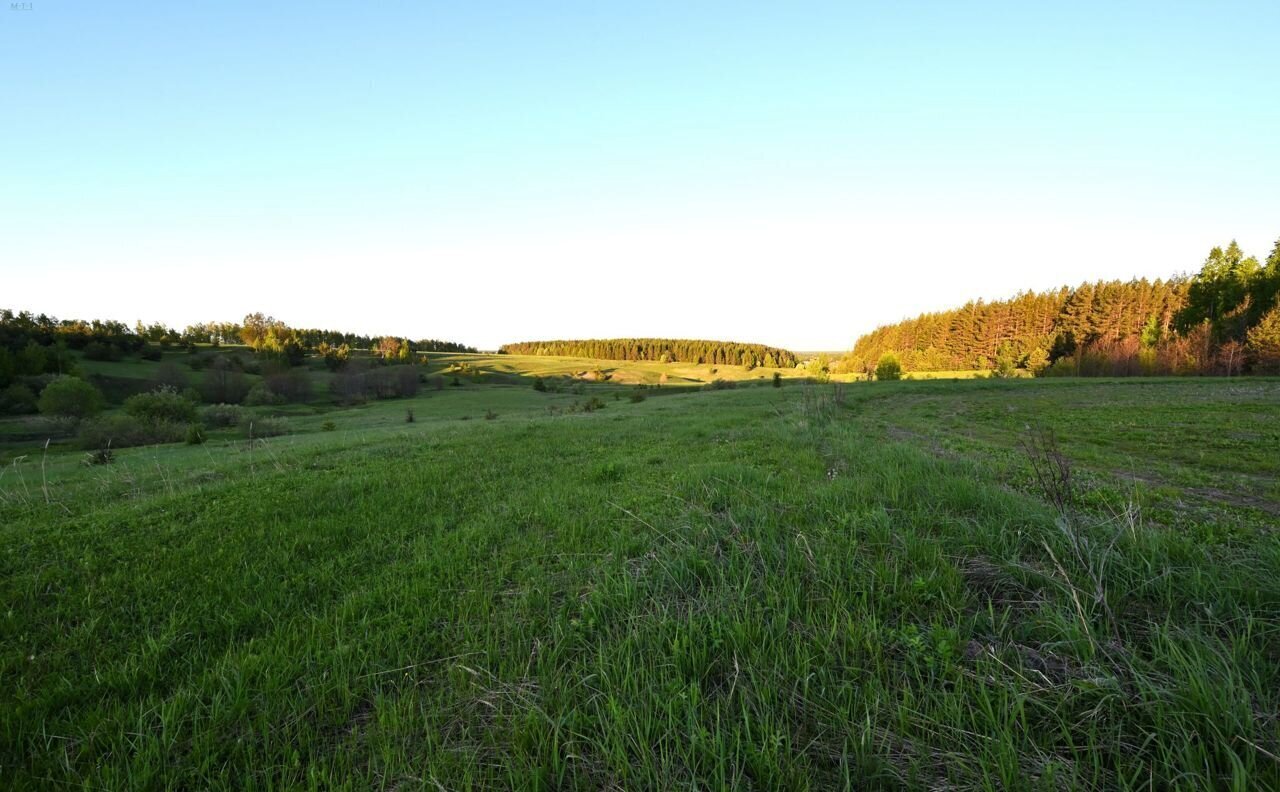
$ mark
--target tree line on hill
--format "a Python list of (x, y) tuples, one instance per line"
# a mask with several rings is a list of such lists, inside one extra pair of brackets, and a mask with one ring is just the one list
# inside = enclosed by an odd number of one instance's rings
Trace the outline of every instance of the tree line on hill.
[(1234, 241), (1225, 248), (1214, 247), (1198, 274), (1166, 280), (1103, 281), (1045, 292), (1022, 292), (1010, 300), (972, 301), (957, 309), (931, 313), (878, 328), (860, 338), (842, 363), (845, 370), (872, 373), (883, 357), (895, 357), (907, 371), (990, 370), (1006, 375), (1023, 368), (1037, 375), (1123, 376), (1130, 375), (1280, 373), (1280, 240), (1264, 264), (1245, 254)]
[(366, 350), (377, 358), (406, 360), (412, 355), (427, 352), (476, 352), (475, 348), (460, 343), (431, 339), (412, 341), (406, 338), (372, 336), (328, 330), (291, 328), (283, 322), (260, 313), (248, 314), (241, 323), (215, 322), (191, 325), (179, 332), (160, 323), (128, 325), (114, 320), (58, 319), (49, 315), (0, 309), (0, 388), (17, 376), (67, 372), (75, 361), (69, 350), (79, 351), (89, 360), (119, 360), (130, 354), (158, 359), (159, 347), (193, 348), (197, 345), (245, 344), (264, 357), (278, 357), (295, 364), (310, 351), (330, 360), (344, 361), (351, 350)]
[[(58, 379), (81, 378), (113, 403), (133, 395), (137, 389), (169, 388), (197, 402), (258, 406), (313, 399), (311, 376), (299, 365), (310, 352), (335, 373), (329, 384), (333, 398), (343, 404), (415, 394), (421, 381), (429, 381), (418, 364), (427, 362), (422, 352), (474, 350), (461, 344), (431, 340), (414, 341), (396, 337), (373, 337), (329, 331), (297, 330), (263, 313), (250, 314), (241, 322), (192, 326), (180, 334), (160, 324), (128, 326), (122, 322), (106, 320), (62, 320), (46, 315), (0, 309), (0, 414), (34, 414), (47, 387)], [(120, 361), (127, 356), (160, 362), (151, 381), (81, 371), (79, 360)], [(209, 348), (232, 342), (245, 344), (252, 352), (216, 352)], [(164, 354), (165, 348), (187, 351), (183, 366)], [(355, 356), (349, 340), (356, 341), (369, 355)], [(199, 373), (194, 387), (185, 370)]]
[(797, 356), (788, 350), (758, 344), (684, 339), (639, 338), (635, 339), (603, 339), (534, 341), (506, 344), (499, 349), (499, 354), (578, 357), (584, 358), (635, 361), (672, 362), (717, 365), (741, 365), (749, 367), (792, 368), (799, 362)]
[[(148, 338), (157, 342), (166, 336), (177, 341), (211, 345), (245, 343), (252, 345), (246, 338), (246, 332), (252, 337), (260, 336), (265, 326), (277, 326), (287, 329), (292, 339), (305, 350), (315, 350), (325, 346), (333, 347), (346, 346), (352, 349), (374, 349), (387, 337), (360, 334), (334, 330), (309, 328), (290, 328), (277, 320), (259, 313), (248, 315), (242, 323), (218, 322), (197, 323), (187, 326), (179, 335), (170, 330), (164, 330), (159, 338)], [(409, 343), (416, 352), (428, 352), (476, 353), (478, 349), (461, 343), (435, 339), (420, 339)]]

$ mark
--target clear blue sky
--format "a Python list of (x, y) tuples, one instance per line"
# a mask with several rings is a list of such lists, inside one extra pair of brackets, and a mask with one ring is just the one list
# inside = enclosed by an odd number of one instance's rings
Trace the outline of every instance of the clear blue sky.
[(790, 3), (78, 2), (31, 0), (31, 10), (0, 10), (0, 121), (0, 305), (75, 316), (186, 322), (266, 311), (295, 324), (457, 339), (485, 347), (538, 336), (666, 335), (730, 337), (811, 349), (842, 349), (873, 325), (964, 301), (1101, 277), (1159, 276), (1196, 268), (1210, 246), (1237, 237), (1247, 251), (1265, 257), (1280, 230), (1280, 3)]

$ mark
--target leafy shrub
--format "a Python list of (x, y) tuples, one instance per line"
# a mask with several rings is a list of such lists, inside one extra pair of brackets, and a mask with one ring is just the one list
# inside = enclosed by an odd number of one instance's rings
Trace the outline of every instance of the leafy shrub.
[(238, 404), (245, 399), (250, 389), (244, 373), (235, 365), (238, 358), (229, 359), (224, 356), (220, 356), (209, 365), (201, 385), (201, 396), (207, 402), (218, 404)]
[(196, 404), (169, 386), (161, 386), (148, 393), (137, 394), (126, 399), (123, 406), (125, 412), (140, 419), (156, 421), (171, 421), (181, 423), (190, 423), (195, 421), (197, 412)]
[(420, 373), (411, 365), (392, 366), (386, 370), (390, 381), (390, 387), (396, 396), (403, 398), (414, 396), (418, 392), (421, 381)]
[(534, 391), (544, 392), (548, 389), (542, 377), (534, 377), (532, 387)]
[(14, 415), (31, 414), (37, 412), (37, 398), (31, 388), (23, 384), (15, 383), (0, 391), (0, 413)]
[(640, 390), (636, 390), (631, 392), (629, 398), (632, 403), (637, 403), (642, 402), (646, 399), (646, 395)]
[(498, 414), (491, 409), (487, 409), (484, 415), (485, 420), (493, 420), (497, 418)]
[(104, 406), (104, 398), (99, 390), (84, 380), (63, 376), (52, 381), (41, 392), (38, 402), (38, 408), (41, 414), (55, 418), (78, 420), (94, 416), (101, 412)]
[(120, 360), (122, 356), (120, 350), (113, 345), (96, 341), (92, 341), (85, 345), (82, 351), (85, 359), (96, 361), (116, 361)]
[(247, 417), (240, 425), (245, 436), (249, 438), (257, 438), (272, 437), (287, 434), (289, 430), (288, 423), (282, 418), (259, 416)]
[(187, 360), (187, 364), (192, 371), (202, 371), (214, 362), (216, 356), (214, 354), (206, 352), (200, 352), (191, 355)]
[(263, 383), (266, 389), (280, 400), (278, 402), (306, 402), (312, 397), (312, 385), (310, 376), (305, 369), (289, 369), (282, 371), (275, 371), (265, 375)]
[(900, 380), (902, 377), (902, 367), (898, 356), (892, 352), (886, 352), (878, 361), (875, 371), (875, 376), (877, 380), (888, 381)]
[(191, 445), (196, 445), (203, 444), (206, 440), (203, 427), (198, 424), (190, 424), (187, 429), (185, 439), (186, 444)]
[(201, 413), (201, 420), (204, 425), (215, 428), (234, 426), (240, 422), (245, 412), (243, 408), (237, 405), (227, 404), (216, 404), (206, 407)]
[(336, 430), (336, 425), (334, 421), (330, 420), (326, 420), (321, 426), (322, 431), (330, 432)]
[(1025, 363), (1026, 367), (1035, 376), (1040, 377), (1049, 365), (1049, 357), (1047, 352), (1039, 347), (1035, 347), (1027, 354)]
[(405, 421), (408, 423), (413, 423), (415, 420), (414, 412), (412, 408), (407, 408), (406, 411)]
[(163, 356), (162, 348), (151, 345), (147, 345), (140, 350), (139, 354), (142, 359), (150, 361), (160, 361)]
[(243, 400), (244, 404), (250, 406), (266, 406), (283, 404), (285, 399), (270, 389), (265, 382), (259, 382), (253, 386)]
[(772, 387), (777, 388), (782, 388), (782, 375), (778, 372), (774, 372), (772, 376)]
[(595, 410), (602, 409), (607, 405), (597, 396), (593, 396), (584, 403), (582, 409), (586, 412), (594, 412)]
[(77, 435), (77, 443), (84, 449), (101, 449), (111, 447), (125, 447), (175, 442), (185, 439), (186, 425), (164, 420), (150, 420), (123, 413), (118, 413), (83, 422)]
[(717, 390), (732, 389), (736, 388), (737, 384), (735, 381), (717, 378), (710, 383), (709, 386), (712, 390)]

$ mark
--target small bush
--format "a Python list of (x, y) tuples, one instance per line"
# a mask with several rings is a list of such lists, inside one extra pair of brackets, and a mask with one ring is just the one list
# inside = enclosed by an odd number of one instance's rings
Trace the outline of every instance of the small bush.
[(305, 369), (296, 368), (272, 372), (265, 375), (263, 383), (266, 389), (278, 399), (276, 403), (289, 402), (304, 402), (310, 400), (313, 394), (311, 379), (309, 374)]
[(126, 399), (123, 406), (125, 412), (140, 419), (156, 421), (171, 421), (181, 423), (193, 423), (196, 419), (197, 411), (196, 404), (171, 387), (161, 386), (151, 392), (133, 395)]
[(772, 387), (777, 388), (782, 388), (782, 375), (778, 372), (774, 372), (772, 376)]
[(218, 404), (238, 404), (244, 400), (249, 390), (249, 385), (242, 371), (235, 366), (239, 358), (229, 358), (220, 355), (210, 365), (204, 376), (201, 386), (201, 397), (208, 402)]
[(244, 420), (241, 424), (242, 429), (245, 436), (252, 439), (278, 436), (287, 434), (289, 430), (288, 423), (282, 418), (255, 416)]
[(532, 387), (534, 391), (545, 392), (547, 388), (546, 384), (542, 377), (534, 377)]
[(85, 345), (83, 349), (83, 355), (86, 360), (99, 361), (116, 361), (120, 360), (122, 356), (120, 350), (113, 345), (96, 341), (92, 341)]
[(202, 426), (198, 424), (190, 424), (187, 429), (185, 439), (186, 444), (191, 445), (197, 445), (202, 444), (207, 440)]
[(497, 418), (498, 414), (491, 409), (487, 409), (484, 415), (485, 420), (493, 420)]
[(250, 406), (267, 406), (283, 404), (285, 399), (270, 389), (265, 382), (259, 382), (249, 389), (248, 393), (244, 399), (244, 404)]
[(148, 344), (140, 350), (139, 354), (142, 359), (150, 361), (159, 361), (163, 358), (163, 353), (160, 347)]
[(710, 383), (709, 387), (714, 390), (734, 389), (737, 385), (736, 381), (721, 379), (717, 378)]
[(886, 352), (878, 361), (875, 371), (875, 376), (877, 380), (888, 381), (900, 380), (902, 377), (902, 367), (897, 355), (891, 352)]
[(391, 366), (387, 371), (390, 381), (390, 386), (395, 396), (402, 398), (412, 397), (417, 394), (421, 383), (420, 373), (412, 365)]
[(602, 409), (607, 405), (597, 396), (593, 396), (584, 403), (582, 409), (586, 412), (594, 412), (595, 410)]
[(646, 399), (646, 395), (640, 390), (636, 390), (631, 392), (629, 399), (632, 403), (637, 403), (642, 402)]
[(226, 404), (216, 404), (206, 407), (201, 413), (201, 420), (204, 425), (213, 428), (231, 427), (238, 424), (245, 413), (244, 409), (238, 405)]
[(153, 388), (167, 387), (177, 391), (181, 391), (189, 387), (190, 380), (186, 371), (177, 364), (171, 361), (165, 361), (160, 364), (151, 378), (151, 384)]
[(336, 430), (336, 425), (334, 421), (330, 420), (326, 420), (321, 426), (322, 431), (330, 432)]
[(415, 420), (414, 412), (412, 408), (407, 408), (405, 418), (406, 423), (413, 423)]
[(14, 415), (32, 414), (38, 411), (36, 394), (25, 384), (15, 383), (0, 391), (0, 413)]
[(125, 447), (175, 442), (185, 439), (186, 426), (172, 421), (143, 419), (133, 415), (118, 413), (101, 417), (84, 423), (77, 434), (77, 443), (84, 449), (100, 449), (110, 447)]
[(38, 408), (41, 414), (54, 418), (74, 420), (80, 420), (94, 416), (101, 412), (104, 406), (104, 397), (98, 389), (84, 380), (63, 376), (52, 381), (41, 392), (38, 402)]

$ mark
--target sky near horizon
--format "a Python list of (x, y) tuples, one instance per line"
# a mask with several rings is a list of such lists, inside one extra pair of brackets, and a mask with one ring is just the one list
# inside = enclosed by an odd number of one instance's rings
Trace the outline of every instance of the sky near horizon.
[(1237, 239), (1247, 252), (1265, 258), (1280, 233), (1280, 2), (877, 3), (610, 2), (82, 2), (32, 0), (0, 9), (0, 306), (78, 318), (160, 321), (176, 326), (263, 311), (294, 325), (456, 340), (483, 348), (535, 338), (667, 336), (757, 341), (802, 350), (841, 350), (878, 324), (979, 299), (1103, 278), (1162, 277), (1197, 269), (1211, 246)]

